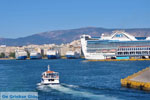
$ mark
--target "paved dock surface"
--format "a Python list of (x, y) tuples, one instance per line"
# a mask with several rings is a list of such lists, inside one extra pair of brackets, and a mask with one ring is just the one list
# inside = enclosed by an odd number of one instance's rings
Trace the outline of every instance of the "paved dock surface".
[(146, 67), (148, 68), (142, 70), (138, 72), (133, 74), (134, 75), (131, 75), (123, 79), (121, 79), (121, 85), (128, 88), (133, 88), (137, 89), (150, 91), (150, 67)]
[(149, 82), (150, 84), (150, 69), (149, 69), (145, 71), (139, 75), (129, 80), (135, 81), (144, 82)]

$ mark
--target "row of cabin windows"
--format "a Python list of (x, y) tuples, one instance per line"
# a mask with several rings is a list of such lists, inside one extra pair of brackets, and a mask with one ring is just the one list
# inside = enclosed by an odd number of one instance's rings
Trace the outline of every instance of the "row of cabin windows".
[(119, 52), (116, 54), (121, 55), (127, 55), (138, 54), (136, 55), (145, 54), (150, 54), (150, 52), (146, 51), (141, 51), (143, 52)]
[(54, 81), (54, 79), (48, 79), (48, 81)]
[[(48, 79), (48, 81), (54, 81), (54, 79)], [(42, 81), (44, 81), (43, 78)]]
[[(130, 51), (135, 50), (133, 51), (146, 50), (150, 50), (150, 48), (119, 48), (118, 51)], [(88, 49), (87, 52), (92, 53), (101, 52), (102, 49)]]
[(100, 48), (113, 47), (127, 46), (145, 46), (143, 45), (149, 46), (150, 45), (150, 41), (146, 41), (148, 42), (131, 42), (123, 43), (125, 42), (121, 43), (123, 42), (115, 43), (117, 42), (113, 42), (109, 43), (111, 42), (107, 42), (93, 43), (87, 43), (87, 48)]
[(150, 50), (150, 48), (119, 48), (118, 51), (131, 50)]

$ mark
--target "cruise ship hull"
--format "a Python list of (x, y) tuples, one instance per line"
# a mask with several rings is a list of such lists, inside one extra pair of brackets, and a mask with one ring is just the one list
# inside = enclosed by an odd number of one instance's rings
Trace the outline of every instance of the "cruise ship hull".
[(93, 54), (91, 55), (86, 55), (85, 57), (86, 59), (97, 60), (101, 60), (106, 58), (101, 54)]

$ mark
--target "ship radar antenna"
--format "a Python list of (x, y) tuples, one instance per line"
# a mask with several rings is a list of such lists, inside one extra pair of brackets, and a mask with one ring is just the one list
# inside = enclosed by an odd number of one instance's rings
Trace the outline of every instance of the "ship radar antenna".
[(50, 65), (48, 65), (48, 71), (50, 71)]

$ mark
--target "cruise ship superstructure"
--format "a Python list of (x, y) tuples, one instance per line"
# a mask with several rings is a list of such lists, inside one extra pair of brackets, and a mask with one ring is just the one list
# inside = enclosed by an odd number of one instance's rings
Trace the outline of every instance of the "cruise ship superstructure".
[(106, 37), (103, 33), (101, 37), (97, 38), (93, 38), (89, 35), (83, 35), (79, 38), (81, 38), (82, 51), (85, 57), (85, 59), (93, 59), (97, 60), (102, 59), (125, 59), (136, 58), (149, 57), (150, 55), (150, 37), (148, 37), (145, 39), (140, 40), (133, 36), (123, 31), (113, 31), (113, 33), (111, 35), (107, 36)]

